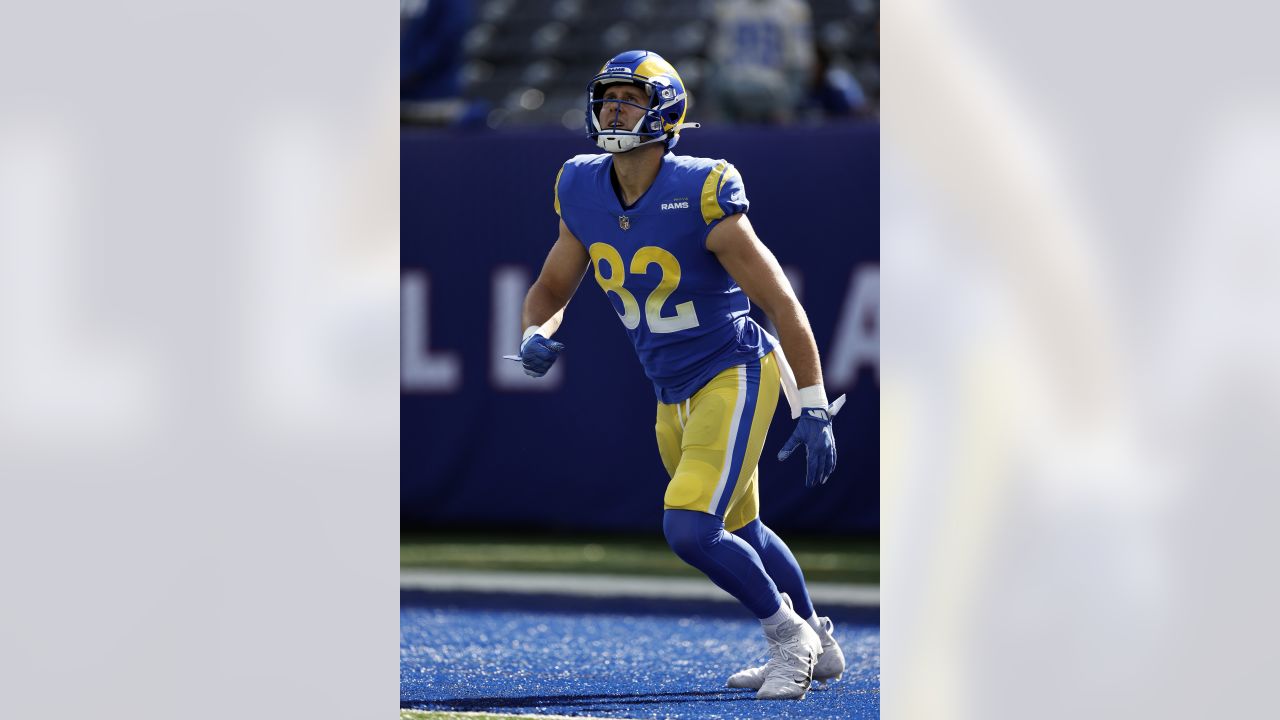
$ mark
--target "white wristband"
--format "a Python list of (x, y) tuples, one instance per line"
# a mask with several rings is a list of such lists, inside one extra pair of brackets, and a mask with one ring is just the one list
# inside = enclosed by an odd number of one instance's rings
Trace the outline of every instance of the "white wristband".
[(522, 343), (527, 340), (533, 335), (538, 333), (542, 330), (540, 325), (530, 325), (524, 332), (522, 338)]
[(827, 397), (823, 385), (819, 384), (798, 389), (798, 405), (803, 408), (820, 408), (826, 410), (828, 406)]

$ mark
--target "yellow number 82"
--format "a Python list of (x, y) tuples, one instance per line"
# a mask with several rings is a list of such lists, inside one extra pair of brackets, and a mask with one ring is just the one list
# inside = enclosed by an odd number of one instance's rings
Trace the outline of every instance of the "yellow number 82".
[[(647, 274), (650, 265), (658, 265), (663, 274), (658, 284), (645, 300), (645, 318), (652, 333), (670, 333), (697, 327), (699, 323), (692, 301), (683, 302), (675, 306), (675, 316), (663, 316), (661, 312), (663, 305), (678, 286), (681, 278), (681, 267), (676, 257), (666, 250), (655, 245), (639, 248), (631, 260), (629, 271), (633, 274)], [(589, 247), (589, 254), (592, 261), (597, 282), (606, 293), (613, 293), (618, 297), (623, 307), (623, 312), (618, 315), (625, 327), (631, 330), (638, 328), (640, 320), (639, 306), (634, 296), (624, 286), (625, 277), (624, 264), (618, 250), (612, 246), (598, 241)], [(605, 277), (601, 268), (602, 260), (608, 263), (612, 275)]]

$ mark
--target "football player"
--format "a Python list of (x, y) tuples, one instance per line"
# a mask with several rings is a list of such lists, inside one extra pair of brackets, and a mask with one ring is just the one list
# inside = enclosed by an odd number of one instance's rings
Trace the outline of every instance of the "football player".
[[(749, 205), (740, 173), (729, 162), (671, 154), (686, 124), (687, 92), (675, 68), (654, 52), (628, 51), (610, 59), (589, 83), (585, 121), (588, 135), (604, 153), (576, 156), (564, 164), (556, 177), (554, 207), (560, 218), (559, 235), (523, 305), (524, 332), (519, 357), (527, 374), (543, 376), (565, 347), (552, 338), (562, 321), (564, 310), (589, 267), (615, 309), (657, 394), (656, 436), (662, 461), (670, 477), (664, 497), (664, 535), (674, 552), (744, 604), (761, 621), (771, 654), (768, 664), (734, 673), (727, 685), (757, 689), (758, 698), (804, 698), (813, 680), (839, 679), (845, 665), (829, 619), (816, 616), (799, 564), (783, 541), (759, 520), (757, 464), (782, 385), (798, 423), (778, 456), (781, 461), (802, 447), (807, 459), (806, 486), (825, 483), (837, 462), (831, 418), (844, 398), (829, 406), (823, 386), (818, 352), (806, 315), (774, 256), (759, 240), (746, 216)], [(750, 300), (762, 307), (777, 329), (777, 340), (749, 317)]]

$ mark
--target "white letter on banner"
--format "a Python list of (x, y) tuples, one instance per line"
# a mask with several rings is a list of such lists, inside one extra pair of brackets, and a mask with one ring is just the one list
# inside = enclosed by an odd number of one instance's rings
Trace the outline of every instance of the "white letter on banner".
[(521, 314), (524, 298), (530, 286), (529, 274), (526, 268), (518, 266), (503, 266), (495, 269), (492, 280), (490, 339), (490, 356), (491, 382), (496, 389), (507, 390), (544, 392), (558, 389), (563, 381), (563, 358), (557, 361), (544, 377), (536, 378), (524, 374), (521, 363), (501, 358), (505, 354), (517, 354), (524, 328), (521, 325)]
[(848, 389), (852, 387), (861, 367), (865, 365), (873, 367), (879, 380), (879, 270), (877, 265), (863, 265), (854, 270), (848, 292), (836, 327), (835, 340), (832, 351), (828, 356), (824, 376), (828, 394), (837, 389)]
[(407, 272), (402, 275), (401, 286), (401, 366), (402, 386), (403, 390), (438, 393), (453, 392), (459, 390), (462, 384), (461, 363), (456, 353), (434, 352), (429, 351), (429, 278), (425, 272)]

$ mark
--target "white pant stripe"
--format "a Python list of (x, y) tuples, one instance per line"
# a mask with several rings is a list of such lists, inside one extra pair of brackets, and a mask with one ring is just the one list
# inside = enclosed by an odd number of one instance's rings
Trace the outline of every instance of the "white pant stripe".
[(737, 366), (737, 381), (738, 389), (735, 407), (733, 412), (721, 475), (707, 511), (714, 514), (728, 481), (733, 462), (736, 441), (747, 394), (746, 366)]

